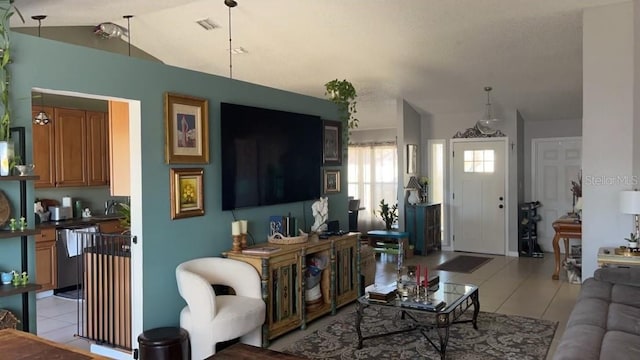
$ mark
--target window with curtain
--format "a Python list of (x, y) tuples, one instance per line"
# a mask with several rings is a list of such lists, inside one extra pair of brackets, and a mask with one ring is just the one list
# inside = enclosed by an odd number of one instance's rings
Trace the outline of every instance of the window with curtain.
[(348, 172), (348, 195), (356, 199), (360, 199), (360, 206), (365, 208), (358, 213), (358, 230), (364, 233), (369, 230), (378, 229), (384, 229), (384, 224), (378, 215), (379, 203), (383, 198), (387, 204), (393, 205), (397, 203), (397, 146), (395, 142), (363, 144), (350, 144), (348, 148), (349, 153)]

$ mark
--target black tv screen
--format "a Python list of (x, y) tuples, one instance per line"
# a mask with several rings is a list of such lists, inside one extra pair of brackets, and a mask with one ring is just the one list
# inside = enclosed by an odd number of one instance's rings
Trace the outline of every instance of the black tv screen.
[(322, 146), (322, 119), (317, 116), (225, 103), (221, 103), (222, 210), (261, 206), (304, 201), (319, 198), (321, 187)]

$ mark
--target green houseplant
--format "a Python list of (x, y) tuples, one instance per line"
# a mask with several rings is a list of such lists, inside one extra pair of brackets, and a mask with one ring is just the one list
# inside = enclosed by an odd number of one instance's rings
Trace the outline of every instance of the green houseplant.
[(9, 19), (13, 14), (10, 3), (8, 7), (0, 7), (1, 14), (0, 15), (0, 102), (3, 112), (0, 118), (0, 176), (6, 176), (10, 174), (13, 151), (13, 145), (10, 141), (10, 128), (11, 112), (9, 100), (9, 92), (10, 78), (8, 68), (11, 58), (9, 34)]
[(330, 100), (337, 105), (340, 113), (340, 120), (351, 129), (357, 128), (359, 120), (354, 116), (357, 112), (356, 105), (357, 92), (352, 83), (346, 80), (333, 79), (325, 84), (325, 95), (328, 95)]
[(385, 228), (387, 231), (391, 230), (393, 224), (397, 221), (398, 217), (398, 207), (397, 203), (392, 206), (386, 203), (384, 199), (382, 199), (379, 204), (379, 209), (380, 207), (379, 213), (381, 217), (385, 224)]

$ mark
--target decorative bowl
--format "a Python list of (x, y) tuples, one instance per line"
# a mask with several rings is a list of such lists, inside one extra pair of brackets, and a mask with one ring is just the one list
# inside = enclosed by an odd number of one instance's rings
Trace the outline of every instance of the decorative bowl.
[(27, 164), (25, 165), (15, 165), (15, 168), (19, 176), (26, 176), (31, 175), (35, 167), (35, 165), (33, 164)]

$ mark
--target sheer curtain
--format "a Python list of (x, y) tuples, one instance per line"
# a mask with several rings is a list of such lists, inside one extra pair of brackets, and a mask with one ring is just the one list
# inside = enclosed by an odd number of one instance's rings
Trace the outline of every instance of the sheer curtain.
[(350, 144), (348, 148), (348, 195), (360, 200), (360, 206), (365, 208), (358, 214), (358, 230), (364, 233), (373, 229), (384, 229), (384, 224), (379, 215), (379, 203), (383, 198), (387, 204), (393, 205), (397, 203), (397, 146), (395, 142), (386, 143), (356, 144)]

